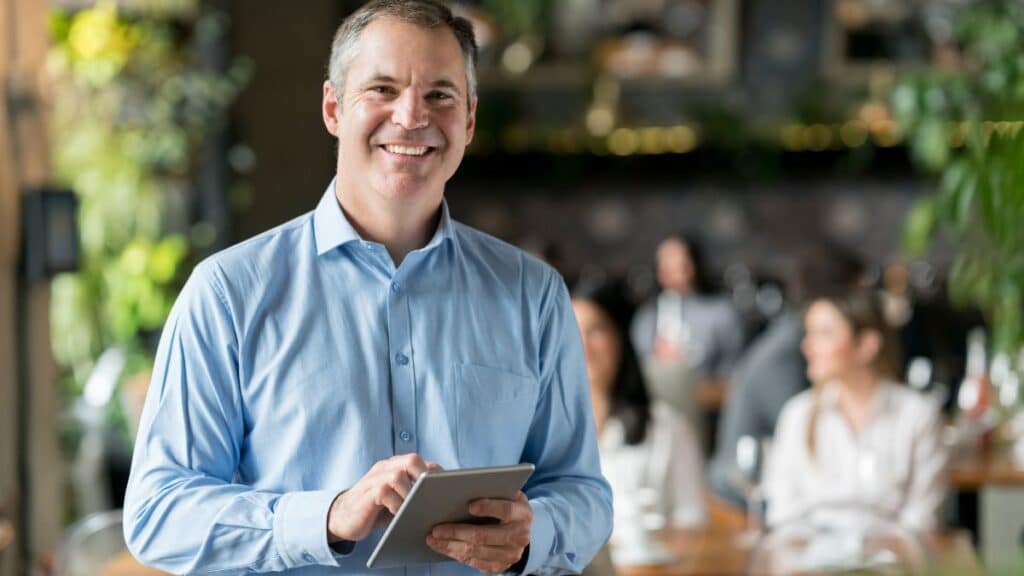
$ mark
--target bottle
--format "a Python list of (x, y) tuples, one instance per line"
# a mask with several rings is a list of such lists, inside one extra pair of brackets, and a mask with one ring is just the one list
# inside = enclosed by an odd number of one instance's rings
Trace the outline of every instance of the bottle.
[(990, 384), (987, 369), (986, 336), (984, 329), (980, 327), (969, 332), (965, 375), (957, 396), (957, 404), (962, 420), (961, 424), (966, 430), (969, 439), (977, 439), (984, 450), (989, 442), (988, 433), (990, 429), (987, 420), (992, 417), (991, 410), (992, 406)]

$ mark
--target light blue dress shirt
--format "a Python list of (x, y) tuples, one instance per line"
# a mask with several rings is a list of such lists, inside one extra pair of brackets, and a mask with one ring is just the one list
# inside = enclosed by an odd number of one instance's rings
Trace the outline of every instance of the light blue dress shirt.
[(609, 535), (612, 521), (611, 492), (600, 470), (581, 343), (564, 282), (551, 268), (505, 243), (451, 220), (444, 204), (437, 232), (425, 247), (409, 253), (397, 269), (383, 245), (362, 240), (338, 207), (333, 182), (312, 212), (211, 257), (197, 266), (165, 324), (135, 448), (125, 507), (125, 536), (132, 553), (143, 562), (174, 573), (244, 574), (277, 571), (301, 574), (457, 575), (476, 572), (456, 562), (387, 570), (368, 570), (364, 564), (383, 531), (379, 529), (342, 556), (327, 543), (326, 520), (334, 496), (359, 480), (377, 461), (413, 451), (447, 469), (532, 462), (537, 469), (525, 488), (534, 513), (526, 573), (557, 574), (581, 571)]

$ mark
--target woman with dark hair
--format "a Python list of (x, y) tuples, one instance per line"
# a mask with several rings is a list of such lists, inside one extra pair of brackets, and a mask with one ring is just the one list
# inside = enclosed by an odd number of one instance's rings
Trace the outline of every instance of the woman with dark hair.
[[(650, 401), (636, 355), (627, 335), (631, 309), (621, 290), (614, 284), (578, 287), (573, 293), (572, 302), (583, 341), (587, 370), (598, 433), (602, 470), (612, 487), (615, 505), (615, 525), (612, 537), (614, 559), (614, 542), (637, 532), (669, 526), (692, 526), (704, 522), (701, 462), (695, 437), (688, 424), (667, 405)], [(656, 526), (658, 517), (664, 526)]]
[(920, 533), (938, 528), (938, 511), (946, 493), (945, 467), (948, 457), (941, 441), (941, 419), (938, 406), (921, 394), (897, 383), (898, 365), (898, 342), (884, 321), (876, 294), (867, 290), (859, 289), (816, 299), (807, 308), (802, 346), (812, 387), (788, 400), (780, 416), (765, 481), (769, 524), (776, 525), (829, 506), (853, 506), (866, 509)]
[(656, 276), (662, 292), (641, 307), (630, 328), (632, 341), (641, 358), (665, 365), (684, 365), (699, 382), (708, 378), (724, 378), (729, 375), (742, 350), (745, 337), (742, 320), (729, 300), (709, 293), (707, 273), (704, 269), (704, 252), (697, 238), (689, 235), (677, 234), (666, 238), (658, 245), (656, 253)]

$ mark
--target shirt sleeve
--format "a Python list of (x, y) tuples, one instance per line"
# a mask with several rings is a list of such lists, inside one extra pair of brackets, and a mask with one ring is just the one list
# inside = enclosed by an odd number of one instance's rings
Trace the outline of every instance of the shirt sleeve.
[[(715, 452), (709, 463), (709, 478), (712, 489), (719, 496), (738, 506), (745, 506), (745, 497), (735, 485), (735, 479), (738, 472), (735, 462), (735, 451), (739, 438), (745, 435), (760, 437), (765, 434), (763, 430), (758, 429), (758, 408), (755, 397), (754, 379), (749, 377), (747, 370), (743, 369), (737, 371), (737, 378), (733, 382), (729, 401), (726, 402), (718, 422)], [(767, 382), (761, 384), (768, 386)]]
[(213, 264), (208, 261), (197, 267), (172, 309), (161, 338), (135, 446), (124, 508), (124, 535), (130, 551), (143, 563), (174, 573), (202, 574), (207, 573), (228, 574), (278, 571), (308, 565), (338, 566), (343, 556), (334, 553), (327, 544), (326, 517), (336, 491), (295, 492), (282, 494), (258, 490), (236, 482), (235, 476), (244, 439), (244, 423), (237, 361), (238, 341), (235, 325), (213, 272)]
[(636, 353), (641, 360), (653, 356), (654, 342), (656, 335), (657, 311), (655, 302), (648, 302), (639, 308), (633, 318), (630, 328), (630, 337)]
[(672, 420), (671, 437), (671, 453), (664, 455), (668, 460), (668, 477), (664, 485), (672, 494), (672, 508), (671, 523), (676, 526), (687, 527), (701, 525), (706, 521), (701, 459), (695, 436), (685, 419), (678, 418)]
[(715, 375), (721, 377), (727, 377), (733, 372), (743, 353), (745, 340), (745, 331), (743, 321), (737, 310), (729, 301), (725, 300), (721, 305), (721, 321), (718, 333), (718, 341), (719, 351), (714, 369)]
[(610, 487), (600, 472), (596, 437), (581, 342), (565, 285), (555, 274), (551, 273), (541, 308), (541, 319), (539, 339), (541, 393), (522, 459), (534, 463), (536, 468), (525, 490), (533, 510), (532, 539), (524, 573), (546, 575), (579, 574), (610, 536), (612, 524), (612, 499)]
[(926, 400), (926, 409), (918, 432), (913, 439), (911, 458), (911, 478), (908, 490), (906, 503), (900, 515), (902, 524), (914, 530), (921, 532), (935, 530), (939, 523), (939, 510), (948, 491), (948, 481), (946, 473), (948, 454), (941, 438), (942, 422), (939, 408)]

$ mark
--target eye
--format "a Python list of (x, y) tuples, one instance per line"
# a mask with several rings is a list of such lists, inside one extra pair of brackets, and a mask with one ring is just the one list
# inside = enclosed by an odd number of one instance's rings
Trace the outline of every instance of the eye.
[(369, 87), (369, 91), (377, 94), (386, 95), (393, 95), (397, 92), (393, 87), (385, 85), (377, 85)]
[(445, 92), (439, 91), (435, 91), (428, 94), (428, 98), (432, 100), (439, 101), (443, 101), (452, 100), (453, 97), (449, 94)]

